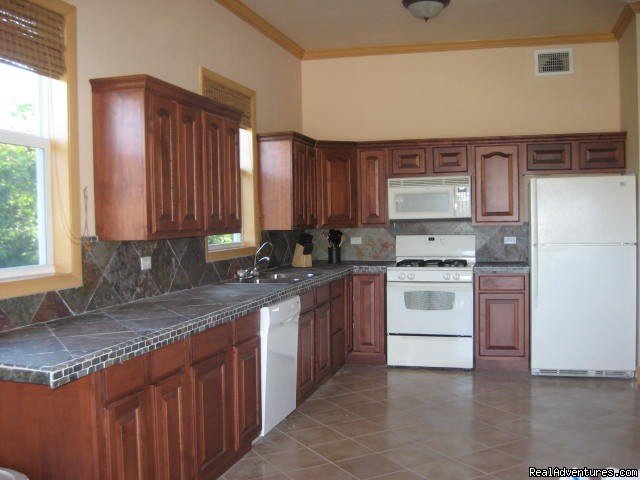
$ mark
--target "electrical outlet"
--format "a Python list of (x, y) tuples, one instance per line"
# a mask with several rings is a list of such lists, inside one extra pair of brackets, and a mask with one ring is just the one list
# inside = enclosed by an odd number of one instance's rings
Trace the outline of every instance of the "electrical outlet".
[(362, 243), (362, 237), (351, 237), (350, 242), (353, 245), (361, 245)]
[(145, 256), (147, 257), (142, 257), (140, 258), (141, 270), (148, 270), (152, 268), (152, 258), (149, 256)]
[(517, 237), (511, 236), (505, 236), (503, 240), (505, 245), (513, 245), (517, 244)]

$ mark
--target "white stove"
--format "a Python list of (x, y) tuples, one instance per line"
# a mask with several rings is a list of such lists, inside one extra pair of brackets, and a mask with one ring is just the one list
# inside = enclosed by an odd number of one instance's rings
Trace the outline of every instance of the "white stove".
[(475, 262), (475, 235), (401, 235), (396, 237), (396, 266), (387, 268), (387, 356), (389, 366), (403, 366), (472, 369), (473, 365), (473, 269)]

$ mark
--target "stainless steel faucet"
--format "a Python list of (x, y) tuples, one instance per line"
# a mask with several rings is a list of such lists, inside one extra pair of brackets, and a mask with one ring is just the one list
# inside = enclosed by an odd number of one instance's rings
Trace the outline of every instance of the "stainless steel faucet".
[[(254, 264), (250, 271), (252, 276), (257, 275), (261, 269), (260, 265), (266, 262), (267, 266), (269, 262), (273, 251), (273, 245), (270, 241), (266, 241), (260, 245), (256, 252), (254, 256)], [(269, 249), (269, 255), (263, 255), (259, 258), (258, 258), (262, 251), (267, 248)]]

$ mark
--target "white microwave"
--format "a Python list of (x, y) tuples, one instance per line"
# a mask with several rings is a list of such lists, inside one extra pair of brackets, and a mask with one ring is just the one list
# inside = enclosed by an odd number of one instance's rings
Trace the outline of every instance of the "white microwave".
[(471, 176), (456, 176), (454, 177), (416, 177), (388, 179), (388, 207), (390, 219), (444, 219), (471, 218)]

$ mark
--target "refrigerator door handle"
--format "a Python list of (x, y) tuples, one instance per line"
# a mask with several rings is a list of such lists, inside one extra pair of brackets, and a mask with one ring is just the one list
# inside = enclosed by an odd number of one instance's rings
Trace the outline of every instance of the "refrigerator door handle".
[(531, 271), (534, 278), (532, 282), (534, 308), (538, 308), (538, 295), (539, 287), (538, 283), (539, 273), (539, 258), (538, 235), (538, 229), (537, 206), (538, 201), (537, 188), (537, 182), (535, 178), (530, 181), (531, 203), (530, 201), (531, 220), (531, 248), (532, 260)]

